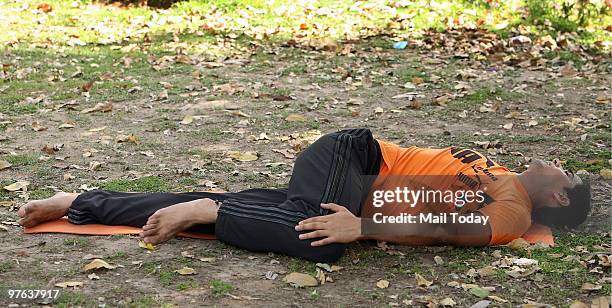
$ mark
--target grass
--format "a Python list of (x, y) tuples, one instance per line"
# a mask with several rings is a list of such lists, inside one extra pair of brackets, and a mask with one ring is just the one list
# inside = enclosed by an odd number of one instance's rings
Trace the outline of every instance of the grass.
[(38, 159), (39, 155), (36, 153), (23, 153), (21, 154), (7, 155), (3, 157), (3, 159), (16, 166), (29, 166), (38, 163)]
[(105, 182), (99, 183), (98, 186), (102, 189), (113, 191), (122, 192), (164, 192), (170, 190), (169, 186), (166, 180), (160, 177), (154, 176), (148, 176), (132, 180), (124, 179), (117, 179)]
[(7, 261), (9, 260), (0, 262), (0, 273), (8, 272), (10, 270), (14, 268), (14, 262), (12, 261)]
[(214, 297), (220, 297), (228, 293), (234, 289), (233, 285), (227, 282), (221, 281), (223, 280), (214, 279), (210, 281), (209, 285), (212, 291), (213, 298)]
[(56, 305), (63, 308), (79, 306), (92, 306), (95, 304), (94, 300), (83, 292), (75, 291), (71, 291), (61, 290), (59, 296), (55, 302)]

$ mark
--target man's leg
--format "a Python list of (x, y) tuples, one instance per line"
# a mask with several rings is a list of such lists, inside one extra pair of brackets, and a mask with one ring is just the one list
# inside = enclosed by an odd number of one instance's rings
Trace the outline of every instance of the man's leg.
[(379, 147), (368, 129), (354, 129), (326, 135), (322, 137), (310, 146), (297, 158), (289, 185), (287, 199), (278, 205), (248, 200), (237, 200), (231, 197), (224, 201), (218, 211), (215, 232), (219, 239), (235, 246), (255, 251), (272, 251), (319, 262), (335, 262), (342, 254), (347, 245), (339, 243), (316, 247), (311, 246), (312, 240), (300, 240), (294, 228), (299, 221), (309, 217), (327, 214), (327, 210), (321, 208), (320, 203), (335, 203), (347, 207), (354, 215), (359, 216), (361, 203), (370, 187), (372, 178), (363, 175), (377, 175), (381, 160)]

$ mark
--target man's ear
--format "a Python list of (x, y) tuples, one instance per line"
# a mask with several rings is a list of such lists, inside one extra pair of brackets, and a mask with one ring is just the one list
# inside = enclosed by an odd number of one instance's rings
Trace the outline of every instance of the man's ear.
[(564, 191), (560, 192), (555, 192), (553, 195), (554, 199), (563, 207), (565, 207), (569, 206), (570, 202), (570, 201), (566, 192)]

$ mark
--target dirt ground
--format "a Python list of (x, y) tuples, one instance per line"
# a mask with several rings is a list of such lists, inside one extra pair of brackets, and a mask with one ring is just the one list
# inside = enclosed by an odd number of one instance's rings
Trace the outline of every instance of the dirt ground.
[[(204, 63), (176, 63), (173, 71), (153, 81), (154, 86), (134, 90), (128, 97), (100, 99), (99, 103), (112, 102), (112, 110), (82, 112), (99, 102), (85, 99), (47, 101), (34, 113), (6, 113), (0, 119), (5, 125), (0, 134), (0, 158), (13, 166), (0, 172), (2, 187), (23, 179), (30, 182), (27, 192), (0, 192), (0, 214), (4, 231), (0, 229), (0, 306), (104, 306), (108, 307), (285, 306), (369, 307), (374, 306), (450, 306), (467, 307), (486, 299), (491, 306), (541, 305), (568, 306), (577, 300), (588, 304), (602, 296), (610, 296), (610, 181), (603, 170), (610, 169), (610, 136), (609, 61), (587, 61), (569, 66), (567, 59), (555, 55), (540, 65), (525, 66), (475, 60), (443, 51), (435, 52), (417, 47), (400, 50), (376, 47), (376, 42), (353, 45), (349, 54), (279, 47), (261, 51), (249, 58), (212, 65)], [(254, 253), (213, 241), (178, 238), (159, 246), (151, 252), (139, 247), (135, 236), (81, 236), (58, 234), (25, 235), (17, 222), (16, 209), (28, 200), (52, 195), (55, 190), (82, 191), (97, 187), (125, 191), (195, 191), (217, 189), (232, 191), (257, 187), (281, 187), (288, 183), (295, 154), (320, 134), (348, 127), (368, 127), (380, 138), (403, 145), (472, 147), (514, 170), (522, 172), (530, 157), (559, 158), (592, 182), (594, 203), (591, 218), (577, 230), (556, 230), (558, 246), (551, 248), (513, 250), (508, 247), (469, 248), (433, 247), (426, 248), (394, 246), (369, 242), (353, 243), (338, 264), (342, 269), (325, 273), (333, 280), (317, 287), (295, 288), (281, 280), (289, 272), (316, 273), (315, 263), (270, 253)], [(537, 259), (540, 267), (525, 277), (513, 277), (499, 262), (520, 257)], [(56, 301), (9, 299), (9, 289), (59, 289), (59, 297)], [(95, 279), (80, 269), (94, 258), (100, 258), (117, 268), (97, 270)], [(196, 275), (180, 275), (174, 271), (183, 267), (194, 268)], [(62, 288), (55, 284), (72, 281), (81, 282), (82, 286)], [(247, 151), (256, 152), (257, 160), (248, 161)], [(381, 279), (389, 282), (388, 287), (376, 286)], [(130, 75), (129, 69), (121, 71), (120, 79)], [(470, 283), (489, 293), (483, 296)], [(90, 92), (102, 86), (96, 82)]]

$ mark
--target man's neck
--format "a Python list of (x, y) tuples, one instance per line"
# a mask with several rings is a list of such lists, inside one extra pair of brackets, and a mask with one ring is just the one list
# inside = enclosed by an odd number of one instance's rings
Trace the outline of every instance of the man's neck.
[(540, 188), (536, 181), (534, 181), (534, 177), (529, 173), (525, 172), (518, 174), (518, 178), (528, 195), (531, 201), (533, 208), (539, 207), (538, 206), (538, 204), (536, 196)]

